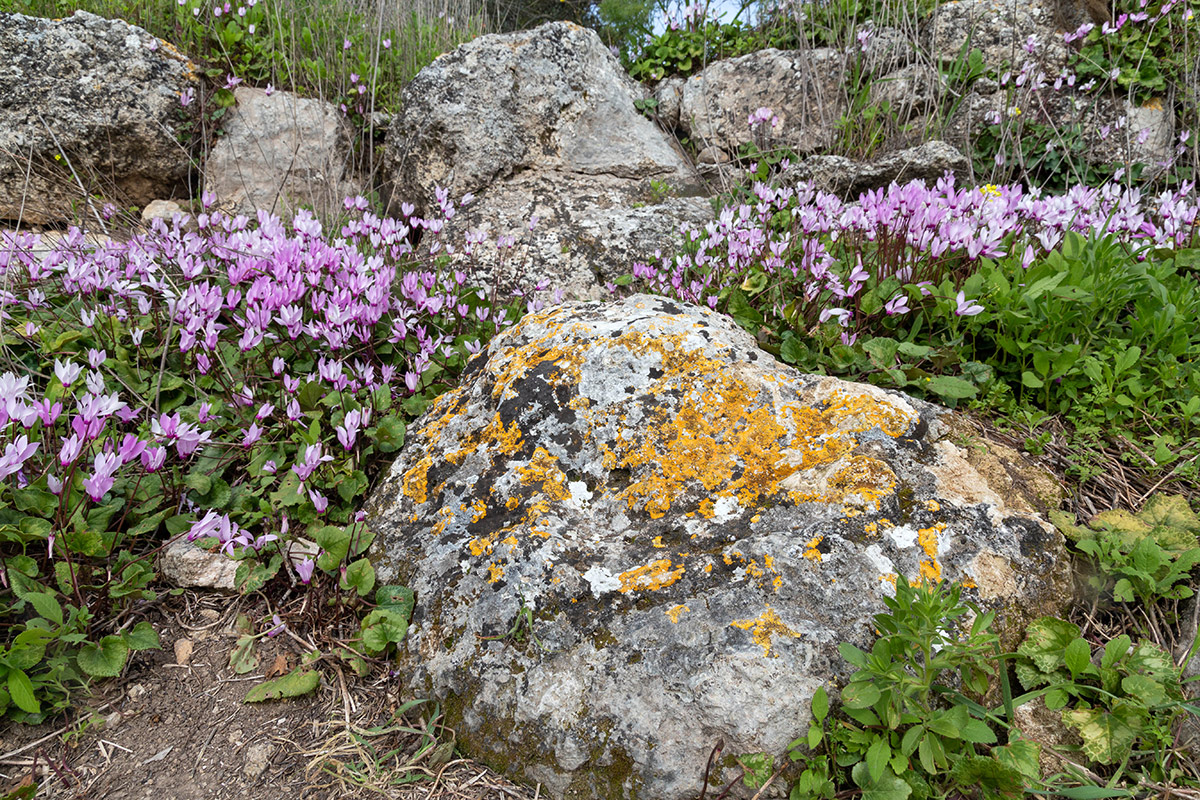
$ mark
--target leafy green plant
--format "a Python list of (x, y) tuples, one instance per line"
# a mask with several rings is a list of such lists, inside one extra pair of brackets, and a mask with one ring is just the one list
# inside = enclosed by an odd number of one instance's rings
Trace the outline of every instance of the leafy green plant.
[(1033, 623), (1019, 649), (1015, 669), (1022, 686), (1044, 696), (1047, 708), (1060, 711), (1063, 722), (1080, 735), (1084, 756), (1097, 764), (1131, 766), (1143, 770), (1154, 780), (1162, 780), (1166, 751), (1173, 746), (1176, 728), (1193, 709), (1184, 702), (1179, 669), (1168, 653), (1151, 641), (1135, 641), (1122, 633), (1094, 652), (1092, 645), (1080, 636), (1079, 626), (1048, 616)]
[(899, 575), (894, 598), (885, 598), (888, 611), (874, 617), (879, 636), (869, 653), (845, 642), (838, 647), (844, 659), (857, 669), (841, 694), (843, 719), (831, 720), (826, 692), (818, 690), (812, 702), (812, 720), (808, 734), (792, 743), (792, 758), (805, 763), (791, 797), (831, 797), (837, 784), (836, 770), (845, 770), (867, 798), (936, 796), (956, 786), (976, 785), (989, 797), (1019, 796), (1024, 785), (1021, 771), (1012, 765), (1013, 759), (1026, 762), (1028, 753), (1015, 754), (1009, 745), (997, 748), (990, 714), (960, 692), (981, 696), (988, 691), (1000, 640), (989, 629), (995, 617), (963, 601), (959, 585), (922, 583), (912, 584)]
[(629, 75), (637, 80), (652, 83), (668, 77), (688, 77), (715, 61), (742, 55), (776, 44), (769, 37), (736, 21), (725, 23), (714, 20), (706, 20), (694, 27), (669, 27), (650, 41), (638, 57), (628, 67)]
[(1081, 552), (1093, 557), (1096, 571), (1089, 581), (1094, 589), (1111, 590), (1113, 600), (1124, 603), (1140, 602), (1146, 609), (1163, 599), (1177, 600), (1191, 597), (1195, 592), (1184, 583), (1200, 560), (1200, 520), (1184, 498), (1154, 495), (1137, 514), (1122, 510), (1105, 511), (1093, 518), (1086, 527), (1076, 527), (1068, 514), (1053, 511), (1050, 518)]

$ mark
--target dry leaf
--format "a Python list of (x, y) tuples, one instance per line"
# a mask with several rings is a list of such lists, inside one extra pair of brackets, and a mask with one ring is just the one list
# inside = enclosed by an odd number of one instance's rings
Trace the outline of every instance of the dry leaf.
[(174, 641), (174, 652), (177, 665), (185, 666), (189, 664), (194, 648), (193, 642), (190, 639), (182, 638)]
[(285, 653), (281, 653), (276, 656), (273, 664), (266, 672), (264, 677), (268, 679), (273, 678), (274, 676), (286, 674), (289, 670), (287, 657)]

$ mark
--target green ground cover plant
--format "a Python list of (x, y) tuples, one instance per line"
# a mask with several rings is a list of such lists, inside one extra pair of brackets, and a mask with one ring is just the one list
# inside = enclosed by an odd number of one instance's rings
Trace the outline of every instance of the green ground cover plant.
[[(363, 555), (371, 540), (357, 507), (388, 458), (403, 444), (406, 423), (450, 385), (469, 357), (518, 314), (472, 287), (469, 263), (415, 251), (408, 238), (413, 230), (427, 230), (427, 247), (437, 241), (441, 223), (413, 216), (382, 221), (358, 198), (346, 202), (351, 221), (328, 234), (308, 211), (286, 223), (261, 211), (256, 221), (205, 211), (186, 232), (182, 216), (122, 242), (90, 243), (77, 228), (40, 253), (38, 235), (6, 232), (0, 245), (6, 319), (0, 401), (5, 446), (0, 461), (0, 711), (19, 721), (35, 722), (61, 711), (87, 679), (118, 675), (131, 651), (159, 646), (152, 627), (129, 616), (138, 603), (156, 599), (154, 556), (168, 537), (186, 536), (236, 559), (238, 591), (316, 592), (325, 620), (355, 620), (337, 653), (360, 672), (404, 638), (413, 597), (404, 587), (377, 586), (371, 564)], [(247, 628), (233, 659), (235, 672), (252, 663), (255, 639), (281, 631), (278, 618)], [(312, 688), (310, 669), (284, 683)], [(453, 214), (456, 204), (442, 195), (438, 220)]]

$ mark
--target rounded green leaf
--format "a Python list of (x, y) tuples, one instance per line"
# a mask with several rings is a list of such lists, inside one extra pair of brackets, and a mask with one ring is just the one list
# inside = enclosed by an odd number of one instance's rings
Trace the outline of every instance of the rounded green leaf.
[(110, 635), (102, 638), (98, 644), (87, 643), (82, 646), (78, 655), (78, 663), (81, 669), (91, 677), (114, 677), (119, 675), (127, 659), (129, 651), (129, 646), (121, 636)]

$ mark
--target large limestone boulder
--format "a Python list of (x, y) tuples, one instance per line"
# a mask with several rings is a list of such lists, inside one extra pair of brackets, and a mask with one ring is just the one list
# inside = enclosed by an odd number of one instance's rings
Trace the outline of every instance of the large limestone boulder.
[[(553, 798), (696, 798), (712, 747), (723, 740), (725, 755), (782, 751), (807, 725), (808, 702), (818, 686), (848, 676), (835, 647), (843, 640), (866, 646), (873, 637), (871, 621), (899, 573), (914, 579), (967, 581), (983, 604), (1000, 609), (1009, 641), (1028, 619), (1057, 610), (1068, 594), (1067, 564), (1060, 535), (1035, 512), (1019, 463), (978, 459), (979, 443), (966, 434), (949, 435), (946, 411), (891, 391), (798, 373), (758, 350), (752, 337), (720, 314), (658, 298), (639, 296), (615, 303), (569, 304), (524, 318), (470, 364), (461, 386), (433, 403), (367, 507), (378, 577), (414, 588), (418, 603), (400, 661), (417, 692), (441, 699), (463, 750), (518, 779), (541, 783)], [(721, 761), (713, 771), (714, 786), (735, 776)]]
[(260, 89), (241, 87), (235, 90), (236, 104), (222, 124), (224, 133), (211, 152), (206, 163), (204, 186), (229, 213), (252, 215), (260, 208), (285, 217), (304, 204), (323, 215), (341, 213), (343, 198), (359, 193), (359, 185), (351, 179), (352, 128), (333, 104), (317, 99), (306, 99), (289, 92), (268, 93)]
[(641, 89), (625, 73), (595, 32), (567, 22), (552, 22), (530, 31), (480, 37), (442, 56), (420, 72), (404, 91), (402, 110), (390, 127), (384, 151), (394, 211), (403, 201), (434, 209), (435, 188), (444, 187), (455, 197), (480, 190), (527, 170), (561, 172), (584, 176), (609, 176), (637, 183), (657, 179), (677, 188), (694, 185), (697, 177), (666, 136), (636, 109), (635, 101), (642, 99)]
[(122, 206), (141, 205), (185, 190), (192, 161), (187, 136), (198, 102), (183, 108), (180, 98), (199, 90), (200, 81), (191, 62), (166, 42), (120, 20), (109, 20), (81, 11), (68, 19), (52, 20), (0, 12), (0, 218), (44, 225), (79, 217), (81, 193), (77, 178), (88, 194), (98, 192)]
[[(446, 223), (446, 239), (460, 242), (470, 230), (485, 233), (489, 244), (476, 248), (469, 258), (460, 259), (478, 271), (478, 282), (507, 296), (543, 284), (548, 295), (561, 291), (566, 298), (598, 299), (606, 295), (604, 285), (632, 271), (634, 261), (648, 261), (656, 251), (671, 252), (679, 247), (681, 226), (699, 230), (714, 218), (711, 203), (704, 198), (662, 196), (650, 189), (633, 194), (627, 181), (601, 176), (582, 176), (552, 172), (529, 172), (484, 191)], [(501, 236), (512, 240), (512, 247), (495, 247)]]
[[(834, 142), (837, 123), (847, 109), (846, 80), (848, 56), (837, 50), (826, 48), (801, 51), (762, 50), (740, 57), (719, 61), (687, 79), (683, 84), (678, 101), (678, 124), (681, 131), (692, 139), (697, 149), (714, 151), (709, 160), (714, 163), (736, 156), (740, 145), (755, 142), (765, 148), (788, 147), (800, 154), (806, 154), (831, 147)], [(756, 134), (749, 126), (749, 116), (760, 108), (770, 108), (779, 119), (778, 128), (765, 123)]]
[(869, 162), (860, 162), (842, 156), (828, 155), (811, 156), (786, 170), (778, 178), (782, 185), (794, 185), (801, 181), (811, 181), (817, 190), (833, 194), (847, 200), (856, 199), (865, 192), (885, 187), (893, 183), (907, 183), (914, 180), (921, 180), (931, 185), (948, 172), (953, 174), (961, 183), (969, 178), (971, 165), (967, 157), (948, 143), (938, 140), (931, 140), (919, 146), (895, 152)]

